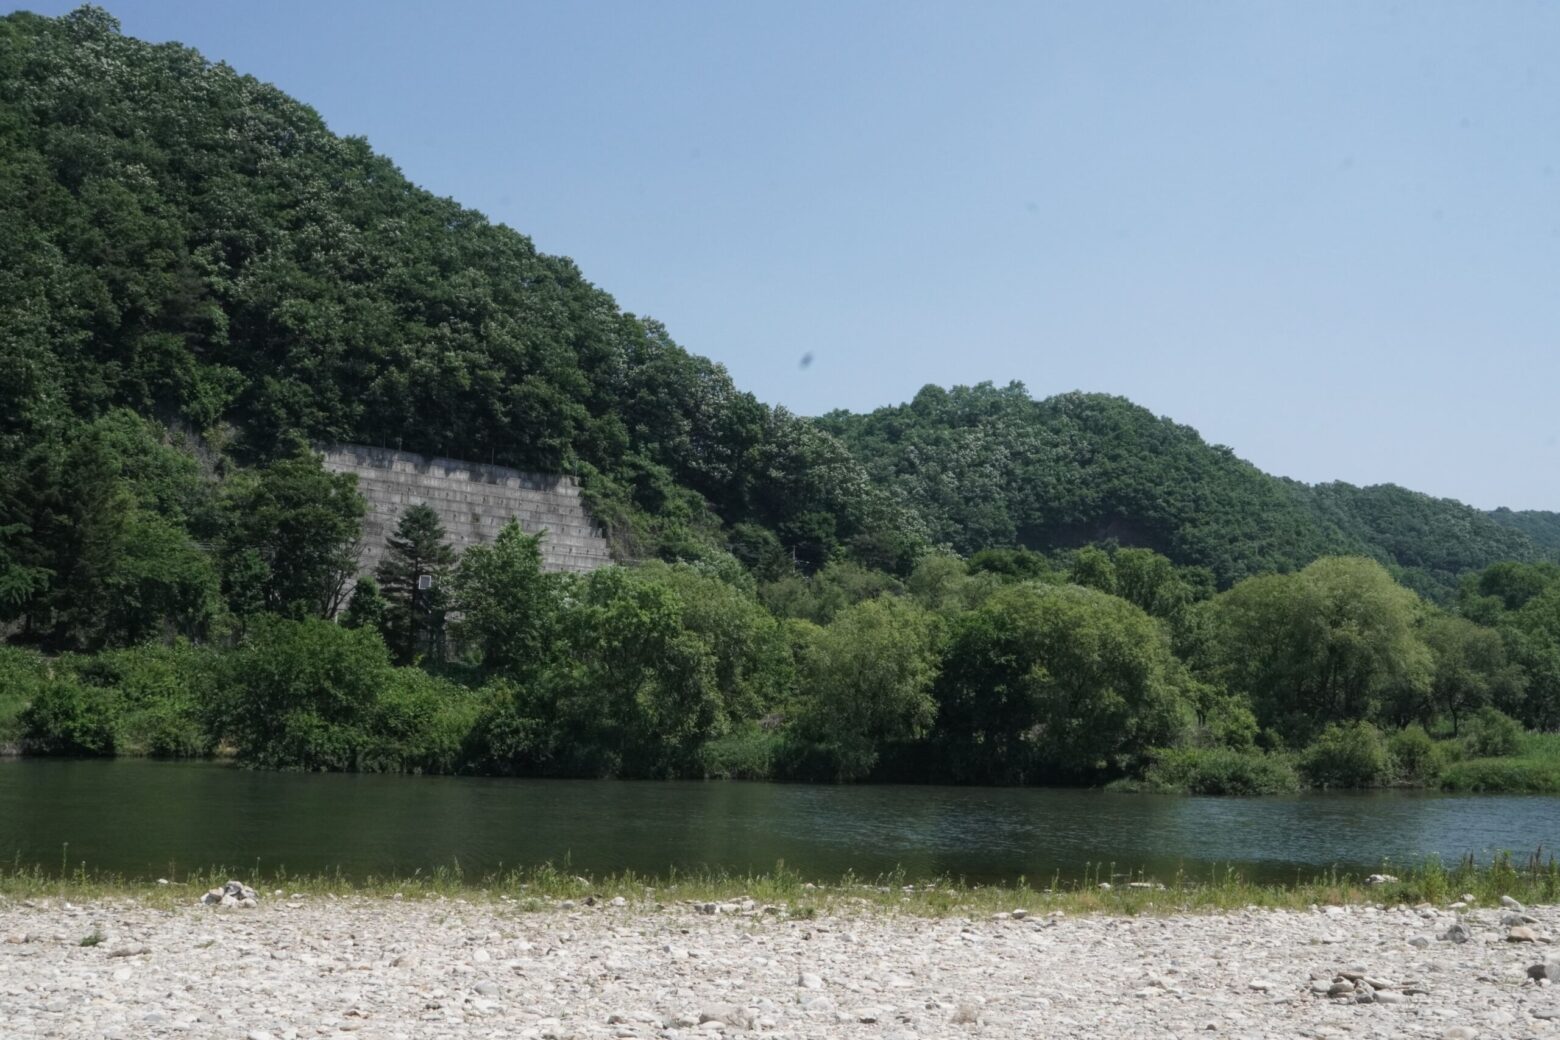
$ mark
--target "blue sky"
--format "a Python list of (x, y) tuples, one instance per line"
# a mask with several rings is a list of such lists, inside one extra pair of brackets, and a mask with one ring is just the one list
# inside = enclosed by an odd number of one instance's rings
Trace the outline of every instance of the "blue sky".
[[(1484, 2), (673, 3), (106, 0), (130, 35), (188, 43), (313, 105), (336, 132), (364, 135), (417, 182), (530, 234), (543, 250), (568, 255), (627, 309), (662, 319), (682, 345), (725, 363), (744, 388), (806, 414), (902, 402), (923, 385), (1021, 380), (1038, 396), (1074, 389), (1118, 393), (1198, 429), (1269, 471), (1309, 481), (1393, 482), (1485, 506), (1560, 507), (1560, 61), (1560, 4)], [(24, 5), (52, 15), (74, 3)]]

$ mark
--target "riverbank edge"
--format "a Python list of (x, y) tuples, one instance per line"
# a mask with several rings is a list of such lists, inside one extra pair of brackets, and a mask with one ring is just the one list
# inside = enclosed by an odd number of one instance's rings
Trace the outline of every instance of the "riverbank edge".
[(1560, 863), (1534, 854), (1523, 864), (1504, 857), (1487, 866), (1463, 862), (1449, 869), (1436, 860), (1392, 874), (1388, 864), (1376, 875), (1325, 873), (1283, 884), (1254, 884), (1230, 868), (1201, 877), (1179, 875), (1164, 879), (1091, 868), (1080, 880), (1036, 885), (1023, 878), (1012, 884), (974, 885), (950, 878), (911, 880), (899, 873), (867, 880), (848, 875), (835, 881), (811, 881), (783, 869), (761, 874), (669, 874), (657, 877), (631, 873), (588, 876), (548, 866), (469, 878), (454, 867), (414, 875), (356, 878), (326, 874), (294, 876), (217, 868), (177, 877), (144, 880), (94, 872), (83, 866), (60, 874), (15, 867), (0, 873), (0, 902), (51, 900), (78, 903), (124, 900), (161, 909), (196, 904), (207, 891), (235, 878), (258, 889), (262, 901), (307, 898), (367, 901), (443, 900), (505, 904), (520, 912), (551, 912), (613, 906), (652, 914), (690, 906), (705, 914), (771, 914), (794, 919), (843, 914), (890, 914), (921, 917), (1069, 914), (1128, 916), (1226, 912), (1249, 909), (1302, 910), (1317, 906), (1445, 906), (1462, 902), (1471, 908), (1498, 907), (1503, 896), (1533, 905), (1560, 904)]

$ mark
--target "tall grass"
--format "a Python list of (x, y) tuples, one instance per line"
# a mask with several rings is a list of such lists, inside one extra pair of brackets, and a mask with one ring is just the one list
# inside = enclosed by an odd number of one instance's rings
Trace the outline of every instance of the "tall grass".
[(1473, 758), (1453, 763), (1444, 768), (1440, 777), (1441, 786), (1447, 790), (1463, 792), (1499, 792), (1545, 794), (1560, 794), (1560, 733), (1540, 733), (1528, 732), (1519, 737), (1517, 753), (1513, 756)]
[(1252, 883), (1237, 869), (1224, 867), (1158, 877), (1108, 864), (1088, 864), (1078, 879), (1019, 880), (1012, 885), (979, 885), (948, 876), (914, 880), (901, 871), (868, 879), (851, 874), (816, 883), (781, 864), (769, 872), (671, 871), (655, 877), (630, 871), (590, 877), (553, 864), (470, 875), (457, 864), (412, 874), (349, 877), (339, 872), (293, 876), (284, 870), (209, 868), (182, 874), (170, 870), (165, 884), (94, 871), (81, 864), (54, 872), (15, 863), (0, 871), (0, 899), (130, 899), (145, 905), (168, 907), (194, 903), (203, 892), (231, 878), (246, 879), (269, 901), (298, 894), (307, 899), (460, 899), (498, 903), (517, 911), (548, 911), (606, 905), (619, 896), (636, 912), (653, 912), (688, 903), (753, 904), (755, 910), (800, 918), (839, 913), (894, 913), (915, 916), (984, 915), (1021, 909), (1036, 914), (1055, 912), (1125, 915), (1228, 911), (1246, 908), (1305, 909), (1314, 905), (1446, 903), (1469, 893), (1482, 905), (1493, 907), (1504, 894), (1535, 905), (1560, 901), (1560, 864), (1540, 850), (1520, 860), (1504, 855), (1486, 865), (1467, 858), (1449, 867), (1434, 858), (1411, 868), (1384, 864), (1382, 872), (1398, 874), (1399, 881), (1369, 886), (1361, 875), (1325, 871), (1282, 884)]

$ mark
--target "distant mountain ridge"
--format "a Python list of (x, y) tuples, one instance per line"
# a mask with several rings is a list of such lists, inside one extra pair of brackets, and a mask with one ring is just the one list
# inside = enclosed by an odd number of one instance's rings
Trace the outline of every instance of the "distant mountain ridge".
[(925, 518), (933, 538), (966, 553), (997, 543), (1048, 549), (1108, 540), (1153, 548), (1180, 563), (1207, 566), (1221, 585), (1264, 571), (1297, 569), (1322, 554), (1366, 554), (1389, 565), (1403, 582), (1430, 596), (1443, 597), (1454, 589), (1459, 576), (1497, 561), (1549, 559), (1560, 546), (1560, 518), (1553, 514), (1487, 514), (1460, 503), (1386, 485), (1361, 488), (1340, 482), (1311, 486), (1266, 474), (1222, 446), (1210, 445), (1195, 431), (1117, 397), (1072, 392), (1037, 401), (1018, 383), (924, 389), (911, 402), (861, 415), (833, 411), (819, 422), (851, 447), (876, 480), (901, 493)]

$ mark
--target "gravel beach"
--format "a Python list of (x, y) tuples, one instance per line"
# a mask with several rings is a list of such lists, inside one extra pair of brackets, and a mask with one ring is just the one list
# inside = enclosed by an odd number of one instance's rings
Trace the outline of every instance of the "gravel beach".
[(1560, 983), (1540, 978), (1547, 956), (1560, 980), (1560, 910), (1501, 908), (1331, 908), (1129, 918), (1054, 916), (1038, 908), (999, 917), (922, 919), (878, 910), (805, 920), (750, 903), (557, 905), (532, 913), (500, 900), (262, 897), (256, 909), (185, 904), (167, 911), (120, 898), (82, 905), (40, 900), (0, 904), (0, 1038), (176, 1038), (263, 1040), (347, 1036), (366, 1038), (687, 1038), (740, 1035), (777, 1038), (1328, 1037), (1560, 1038)]

